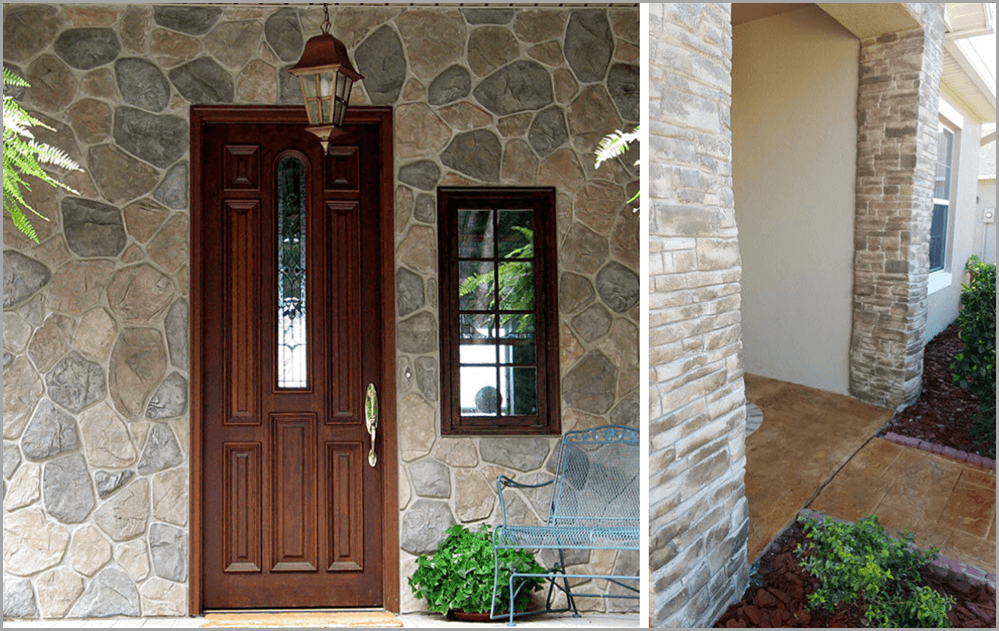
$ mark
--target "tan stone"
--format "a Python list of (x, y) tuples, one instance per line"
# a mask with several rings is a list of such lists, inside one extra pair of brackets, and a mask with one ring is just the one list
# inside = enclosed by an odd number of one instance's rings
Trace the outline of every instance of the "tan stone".
[(527, 51), (529, 55), (543, 64), (550, 66), (559, 66), (564, 61), (561, 46), (557, 40), (534, 46)]
[(147, 247), (148, 256), (163, 269), (168, 272), (174, 272), (188, 260), (189, 223), (187, 218), (180, 214), (176, 214), (169, 219)]
[(537, 177), (539, 161), (529, 144), (521, 139), (515, 139), (508, 142), (504, 153), (502, 165), (502, 181), (521, 186), (529, 186), (535, 184)]
[(4, 510), (10, 512), (28, 506), (39, 500), (41, 496), (40, 489), (41, 466), (30, 463), (24, 463), (15, 473), (10, 481), (4, 501)]
[(81, 87), (84, 94), (95, 97), (106, 98), (111, 94), (116, 94), (117, 89), (114, 76), (109, 68), (99, 68), (88, 73), (84, 77), (81, 83)]
[(70, 556), (73, 569), (82, 574), (89, 577), (94, 575), (99, 570), (112, 558), (112, 549), (110, 544), (100, 532), (94, 526), (87, 524), (80, 528), (74, 533), (70, 547)]
[(495, 26), (482, 26), (474, 29), (469, 39), (467, 54), (468, 66), (477, 77), (484, 77), (504, 66), (517, 58), (520, 52), (517, 40), (507, 28)]
[(120, 257), (122, 262), (127, 265), (133, 264), (145, 260), (146, 256), (141, 247), (133, 243), (132, 242), (125, 250)]
[(100, 196), (94, 184), (92, 179), (88, 173), (84, 171), (72, 171), (64, 176), (63, 181), (66, 185), (75, 190), (83, 197), (96, 198)]
[(188, 519), (189, 496), (188, 491), (188, 475), (186, 469), (179, 468), (156, 474), (153, 478), (152, 488), (153, 496), (153, 515), (155, 519), (179, 526), (186, 526)]
[(71, 255), (66, 245), (65, 239), (61, 236), (55, 236), (35, 248), (31, 253), (33, 257), (48, 265), (54, 269), (69, 259)]
[(426, 96), (426, 91), (422, 83), (414, 79), (410, 79), (405, 85), (402, 94), (403, 100), (407, 102), (420, 101)]
[(43, 618), (62, 618), (84, 590), (84, 582), (82, 578), (67, 568), (57, 568), (42, 574), (35, 579), (35, 585), (40, 613)]
[(632, 7), (625, 8), (612, 8), (609, 12), (610, 20), (613, 32), (616, 36), (636, 44), (640, 42), (640, 27), (638, 10)]
[(584, 173), (574, 152), (569, 149), (560, 149), (541, 162), (538, 173), (538, 185), (554, 186), (558, 191), (566, 191), (574, 194), (582, 185), (585, 179)]
[(152, 8), (148, 6), (136, 5), (131, 5), (120, 23), (120, 35), (124, 49), (132, 54), (143, 55), (147, 52), (147, 43), (150, 29), (154, 23), (152, 15)]
[(88, 144), (94, 144), (103, 141), (111, 133), (112, 115), (112, 110), (106, 103), (92, 99), (83, 99), (72, 105), (66, 112), (67, 118), (81, 142)]
[(25, 349), (32, 332), (31, 326), (23, 319), (15, 313), (11, 312), (3, 312), (3, 343), (4, 347), (16, 353), (20, 353)]
[(529, 43), (535, 43), (563, 37), (567, 12), (542, 9), (520, 10), (514, 23), (514, 31), (520, 40)]
[(434, 458), (452, 467), (474, 467), (478, 465), (479, 461), (478, 453), (474, 443), (471, 439), (467, 438), (442, 437), (437, 443), (434, 450)]
[(638, 351), (638, 327), (625, 319), (618, 318), (614, 322), (607, 338), (599, 346), (599, 348), (617, 368), (632, 368), (637, 367), (639, 362)]
[(149, 328), (124, 329), (112, 351), (109, 369), (109, 389), (117, 410), (128, 418), (139, 418), (144, 413), (146, 402), (163, 376), (166, 368), (166, 351), (161, 331)]
[(404, 511), (408, 506), (413, 494), (410, 482), (407, 474), (403, 470), (400, 475), (398, 492), (399, 502), (399, 510)]
[[(414, 595), (412, 589), (402, 589), (401, 610), (405, 612), (425, 612), (429, 611), (428, 605), (426, 599), (417, 599)], [(400, 577), (411, 577), (417, 570), (416, 557), (403, 552), (400, 561)]]
[(409, 394), (399, 402), (398, 411), (400, 432), (399, 439), (402, 458), (407, 463), (429, 454), (436, 438), (436, 412), (419, 394)]
[(396, 109), (395, 120), (395, 144), (397, 156), (404, 159), (423, 156), (429, 153), (436, 153), (443, 149), (451, 138), (451, 131), (447, 124), (425, 103), (414, 103), (400, 106)]
[(574, 218), (601, 234), (609, 233), (620, 207), (626, 200), (623, 189), (617, 185), (601, 181), (588, 181), (577, 193), (574, 202)]
[(617, 61), (627, 63), (634, 63), (639, 61), (640, 57), (640, 48), (637, 46), (623, 41), (619, 41), (614, 54), (614, 61)]
[(553, 76), (554, 80), (556, 101), (561, 104), (569, 103), (575, 97), (579, 90), (579, 85), (573, 74), (567, 69), (562, 68), (556, 70)]
[(492, 514), (496, 500), (495, 492), (478, 471), (461, 469), (455, 472), (455, 512), (459, 521), (465, 523), (478, 521), (486, 519)]
[(585, 350), (567, 323), (561, 323), (560, 328), (559, 341), (561, 348), (560, 359), (563, 373), (567, 371), (585, 354)]
[(107, 4), (103, 5), (70, 5), (63, 7), (63, 14), (70, 24), (81, 27), (94, 26), (109, 26), (115, 23), (127, 9), (126, 5)]
[(81, 261), (77, 260), (67, 263), (56, 271), (52, 279), (48, 298), (49, 306), (52, 310), (71, 315), (81, 314), (95, 306), (108, 283), (114, 268), (114, 263), (104, 260), (93, 260)]
[(114, 276), (107, 290), (108, 303), (121, 321), (132, 324), (148, 322), (164, 310), (171, 302), (174, 292), (174, 282), (147, 264), (141, 264), (136, 266), (119, 270)]
[(144, 580), (149, 574), (151, 566), (145, 540), (139, 539), (131, 542), (115, 544), (114, 549), (114, 555), (115, 561), (131, 578), (137, 582)]
[[(41, 185), (36, 185), (30, 190), (23, 191), (25, 202), (43, 217), (38, 217), (32, 213), (28, 213), (29, 221), (34, 229), (39, 243), (44, 242), (60, 231), (59, 190), (54, 187)], [(37, 247), (37, 243), (31, 240), (15, 227), (8, 213), (4, 212), (3, 217), (3, 245), (5, 249), (15, 249), (23, 251)]]
[(368, 104), (369, 100), (365, 90), (363, 84), (355, 84), (353, 88), (348, 102), (349, 106), (359, 106)]
[(140, 589), (142, 615), (146, 617), (170, 617), (187, 616), (187, 607), (188, 593), (186, 585), (175, 583), (158, 577), (154, 577), (142, 585)]
[(3, 373), (3, 438), (10, 440), (19, 438), (29, 418), (43, 391), (41, 378), (31, 365), (28, 359), (22, 356), (17, 358)]
[(182, 295), (186, 296), (189, 294), (190, 278), (190, 272), (189, 267), (185, 265), (177, 271), (176, 278), (178, 289)]
[(610, 238), (610, 251), (613, 257), (632, 269), (638, 269), (640, 265), (639, 252), (639, 224), (640, 214), (634, 211), (633, 206), (637, 206), (637, 201), (619, 210)]
[(584, 430), (605, 425), (608, 423), (607, 418), (594, 415), (572, 408), (564, 407), (562, 411), (562, 429), (563, 433), (569, 431)]
[(110, 349), (116, 333), (116, 325), (110, 315), (102, 308), (97, 308), (86, 313), (81, 319), (73, 340), (73, 347), (94, 359), (104, 359)]
[(236, 98), (238, 102), (256, 104), (271, 104), (277, 101), (277, 95), (278, 81), (273, 67), (262, 60), (257, 59), (249, 63), (240, 73), (236, 79)]
[(497, 122), (497, 128), (502, 136), (507, 137), (523, 136), (529, 131), (530, 124), (533, 119), (533, 113), (527, 112), (499, 118)]
[(147, 436), (152, 426), (151, 423), (143, 421), (130, 421), (127, 425), (128, 430), (134, 444), (138, 446), (144, 445)]
[(397, 261), (411, 268), (415, 271), (425, 274), (435, 274), (437, 269), (437, 260), (436, 239), (432, 228), (424, 226), (412, 226), (405, 237), (397, 248)]
[(493, 123), (493, 118), (491, 114), (480, 108), (470, 103), (464, 102), (460, 102), (440, 109), (440, 114), (449, 125), (454, 129), (458, 131), (466, 131), (491, 126)]
[(57, 314), (52, 314), (45, 321), (41, 327), (36, 330), (28, 346), (28, 353), (37, 368), (42, 372), (46, 372), (69, 350), (69, 346), (75, 324), (70, 318)]
[(134, 463), (137, 456), (137, 451), (130, 438), (125, 424), (119, 415), (104, 401), (82, 413), (78, 419), (85, 447), (88, 463), (93, 467), (125, 468)]
[(414, 202), (415, 198), (413, 192), (410, 188), (403, 186), (397, 186), (396, 191), (395, 206), (396, 220), (395, 220), (397, 234), (404, 231), (408, 223), (413, 210)]
[(639, 369), (635, 368), (635, 369), (624, 370), (620, 371), (617, 393), (619, 398), (621, 397), (638, 387), (639, 383)]
[(464, 20), (458, 10), (414, 8), (410, 8), (395, 20), (407, 52), (411, 72), (418, 78), (427, 80), (431, 79), (464, 55), (467, 36), (467, 31)]
[(579, 96), (574, 99), (567, 109), (567, 120), (570, 131), (573, 137), (573, 143), (581, 150), (586, 150), (590, 147), (579, 144), (582, 139), (594, 145), (608, 133), (622, 129), (623, 123), (607, 90), (601, 85), (592, 85), (585, 88)]
[(476, 186), (481, 184), (476, 181), (454, 172), (449, 172), (441, 179), (440, 186)]
[(149, 484), (146, 479), (141, 478), (130, 483), (99, 508), (93, 515), (93, 522), (116, 542), (121, 542), (133, 539), (146, 531), (149, 514)]
[(348, 50), (352, 50), (373, 30), (388, 22), (400, 13), (400, 9), (396, 7), (355, 7), (339, 5), (331, 14), (334, 19), (333, 34), (343, 42)]
[(151, 38), (150, 51), (156, 62), (165, 67), (171, 67), (190, 60), (197, 56), (201, 49), (201, 44), (196, 38), (171, 31), (162, 29), (158, 29), (152, 32)]
[(55, 566), (62, 560), (68, 546), (70, 535), (66, 528), (52, 521), (47, 520), (41, 508), (28, 508), (4, 515), (3, 521), (3, 568), (5, 573), (21, 576), (26, 576), (37, 573)]
[(189, 454), (190, 440), (190, 421), (186, 414), (179, 417), (166, 421), (172, 427), (177, 438), (178, 443), (185, 455)]
[(36, 327), (40, 326), (46, 316), (49, 312), (46, 309), (46, 296), (40, 293), (30, 300), (19, 309), (18, 314), (31, 325)]

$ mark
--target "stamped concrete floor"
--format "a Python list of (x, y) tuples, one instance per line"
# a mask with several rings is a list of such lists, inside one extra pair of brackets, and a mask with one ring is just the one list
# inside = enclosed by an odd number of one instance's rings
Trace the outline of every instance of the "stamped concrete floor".
[(862, 448), (822, 491), (808, 508), (854, 523), (869, 513), (875, 513), (884, 527), (894, 534), (907, 529), (914, 534), (916, 545), (922, 548), (937, 546), (943, 555), (992, 574), (996, 573), (996, 472), (924, 451), (875, 438)]
[(763, 425), (746, 439), (746, 491), (750, 515), (748, 559), (753, 562), (769, 544), (819, 492), (851, 458), (890, 418), (892, 411), (864, 404), (851, 398), (799, 385), (747, 374), (745, 378), (747, 400), (763, 410)]

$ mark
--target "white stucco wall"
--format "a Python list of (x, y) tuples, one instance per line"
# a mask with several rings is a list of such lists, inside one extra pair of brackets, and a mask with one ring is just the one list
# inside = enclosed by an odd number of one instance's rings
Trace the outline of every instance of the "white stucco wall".
[[(996, 207), (996, 179), (979, 180), (978, 187), (978, 203), (979, 217), (984, 217), (984, 213), (985, 209), (991, 209), (994, 211)], [(984, 248), (982, 258), (987, 263), (992, 264), (996, 264), (996, 238), (995, 223), (988, 225), (983, 225), (982, 243)], [(993, 151), (995, 146), (993, 143)]]
[(734, 197), (743, 265), (742, 299), (745, 371), (843, 394), (848, 392), (848, 353), (850, 340), (857, 128), (856, 113), (859, 41), (821, 9), (810, 7), (733, 27), (733, 104), (732, 108)]
[(945, 258), (945, 270), (930, 276), (926, 335), (928, 340), (944, 329), (957, 318), (960, 303), (961, 285), (967, 281), (965, 265), (970, 256), (983, 254), (983, 225), (977, 202), (981, 124), (977, 118), (944, 88), (942, 92), (940, 111), (941, 116), (955, 132), (955, 157), (953, 167), (954, 179), (952, 184), (951, 201)]

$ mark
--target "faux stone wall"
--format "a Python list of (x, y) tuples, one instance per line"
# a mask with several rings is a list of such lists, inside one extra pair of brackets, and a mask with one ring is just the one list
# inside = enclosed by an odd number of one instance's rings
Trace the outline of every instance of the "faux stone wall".
[(649, 212), (650, 336), (650, 549), (651, 625), (676, 628), (711, 626), (725, 608), (742, 594), (747, 584), (748, 505), (745, 496), (745, 403), (740, 333), (740, 289), (741, 267), (733, 202), (731, 160), (731, 17), (729, 4), (653, 4), (650, 9), (650, 157)]
[[(306, 38), (320, 31), (320, 7), (89, 5), (4, 5), (4, 62), (32, 83), (17, 98), (56, 131), (39, 133), (42, 140), (65, 150), (84, 167), (84, 173), (57, 173), (77, 194), (39, 186), (30, 195), (33, 206), (52, 221), (35, 220), (40, 245), (23, 238), (4, 217), (4, 614), (14, 616), (186, 615), (189, 463), (188, 369), (189, 107), (194, 104), (266, 104), (302, 102), (297, 82), (284, 70), (297, 61)], [(335, 10), (333, 33), (346, 43), (364, 80), (354, 89), (354, 104), (395, 105), (396, 211), (402, 597), (405, 611), (418, 608), (406, 583), (416, 553), (429, 550), (447, 524), (499, 520), (493, 480), (500, 473), (531, 481), (549, 478), (558, 438), (440, 438), (435, 186), (473, 184), (557, 186), (564, 430), (638, 420), (638, 217), (622, 203), (637, 189), (637, 169), (621, 159), (594, 171), (592, 152), (600, 137), (638, 122), (638, 8), (618, 5), (567, 9), (346, 7)], [(596, 554), (574, 560), (596, 571), (638, 564), (637, 555)], [(510, 508), (525, 522), (545, 515), (543, 499), (521, 495)]]
[(890, 33), (861, 41), (858, 117), (857, 212), (855, 227), (853, 326), (850, 355), (850, 393), (864, 401), (889, 407), (909, 404), (920, 395), (927, 314), (927, 289), (940, 82), (942, 73), (944, 4), (909, 5), (921, 14), (922, 28), (902, 33)]

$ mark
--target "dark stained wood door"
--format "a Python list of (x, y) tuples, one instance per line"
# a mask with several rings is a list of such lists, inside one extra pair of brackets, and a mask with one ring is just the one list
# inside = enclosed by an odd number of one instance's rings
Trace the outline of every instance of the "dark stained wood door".
[[(201, 244), (201, 366), (202, 486), (201, 573), (202, 609), (354, 607), (383, 605), (383, 462), (369, 463), (372, 440), (365, 423), (365, 393), (371, 383), (382, 394), (383, 355), (379, 207), (379, 128), (369, 124), (349, 124), (343, 137), (332, 142), (328, 156), (301, 122), (211, 123), (202, 126)], [(380, 458), (384, 443), (377, 439), (374, 448)]]

